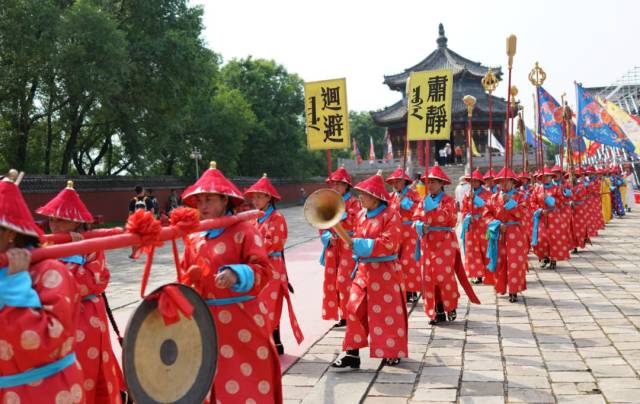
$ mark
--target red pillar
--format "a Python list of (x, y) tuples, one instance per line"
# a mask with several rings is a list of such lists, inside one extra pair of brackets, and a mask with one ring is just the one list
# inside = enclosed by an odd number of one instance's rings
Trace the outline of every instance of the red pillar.
[(424, 166), (425, 154), (424, 156), (425, 141), (421, 141), (423, 140), (419, 141), (418, 142), (417, 148), (418, 150), (418, 165), (420, 166)]

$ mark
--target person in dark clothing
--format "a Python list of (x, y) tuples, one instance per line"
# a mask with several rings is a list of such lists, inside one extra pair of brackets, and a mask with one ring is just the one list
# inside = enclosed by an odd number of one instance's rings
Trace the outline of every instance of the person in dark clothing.
[(129, 205), (129, 215), (133, 214), (136, 210), (141, 209), (148, 211), (154, 212), (153, 201), (147, 197), (144, 188), (138, 184), (135, 189), (136, 196), (130, 200)]

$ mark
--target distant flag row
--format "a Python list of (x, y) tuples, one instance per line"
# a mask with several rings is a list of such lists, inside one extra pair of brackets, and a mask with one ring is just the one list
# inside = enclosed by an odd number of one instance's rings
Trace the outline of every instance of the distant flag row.
[[(391, 139), (387, 130), (385, 137), (386, 148), (386, 152), (384, 155), (384, 160), (388, 162), (393, 159), (393, 147)], [(363, 161), (360, 151), (355, 138), (352, 138), (352, 145), (353, 153), (357, 162), (357, 164), (361, 164)], [(372, 136), (370, 136), (369, 159), (369, 163), (372, 164), (376, 160), (374, 144)]]

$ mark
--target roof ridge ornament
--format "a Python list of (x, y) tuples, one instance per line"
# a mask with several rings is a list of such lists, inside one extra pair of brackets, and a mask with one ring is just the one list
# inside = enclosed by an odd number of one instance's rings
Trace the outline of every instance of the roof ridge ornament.
[(439, 26), (439, 36), (437, 40), (438, 48), (447, 48), (447, 43), (448, 41), (446, 36), (445, 35), (445, 31), (442, 23), (440, 23)]

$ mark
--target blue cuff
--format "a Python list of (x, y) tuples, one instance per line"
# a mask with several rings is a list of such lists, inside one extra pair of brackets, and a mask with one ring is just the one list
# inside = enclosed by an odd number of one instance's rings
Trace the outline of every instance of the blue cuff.
[(412, 200), (407, 197), (405, 197), (401, 200), (400, 205), (400, 207), (404, 210), (409, 210), (413, 207), (414, 203)]
[(23, 271), (9, 275), (7, 267), (0, 269), (0, 309), (5, 306), (31, 308), (42, 308), (38, 293), (32, 287), (32, 281), (28, 271)]
[(475, 207), (480, 208), (485, 206), (485, 203), (483, 199), (478, 196), (475, 196), (473, 201)]
[(416, 221), (415, 223), (415, 227), (417, 235), (421, 238), (424, 234), (424, 223), (421, 221)]
[(610, 191), (615, 191), (616, 187), (614, 186), (610, 186)]
[(437, 208), (438, 207), (438, 203), (431, 198), (431, 196), (427, 196), (424, 200), (424, 209), (427, 213), (428, 212)]
[(254, 284), (254, 273), (253, 269), (249, 266), (245, 264), (234, 264), (230, 265), (226, 265), (219, 268), (218, 272), (221, 272), (226, 269), (231, 269), (236, 275), (238, 279), (236, 283), (232, 286), (232, 290), (239, 293), (244, 293), (252, 289)]
[(518, 205), (516, 201), (513, 199), (511, 199), (503, 205), (506, 210), (510, 210), (514, 208)]
[(553, 196), (547, 195), (544, 200), (546, 205), (549, 207), (554, 207), (555, 205), (555, 198), (551, 197)]
[(324, 247), (327, 247), (332, 237), (332, 233), (328, 230), (326, 230), (321, 233), (321, 240)]
[(374, 239), (364, 238), (353, 238), (353, 253), (359, 257), (369, 257), (372, 253), (374, 246)]
[(564, 196), (566, 197), (570, 197), (572, 195), (572, 191), (569, 189), (565, 188), (563, 191)]

